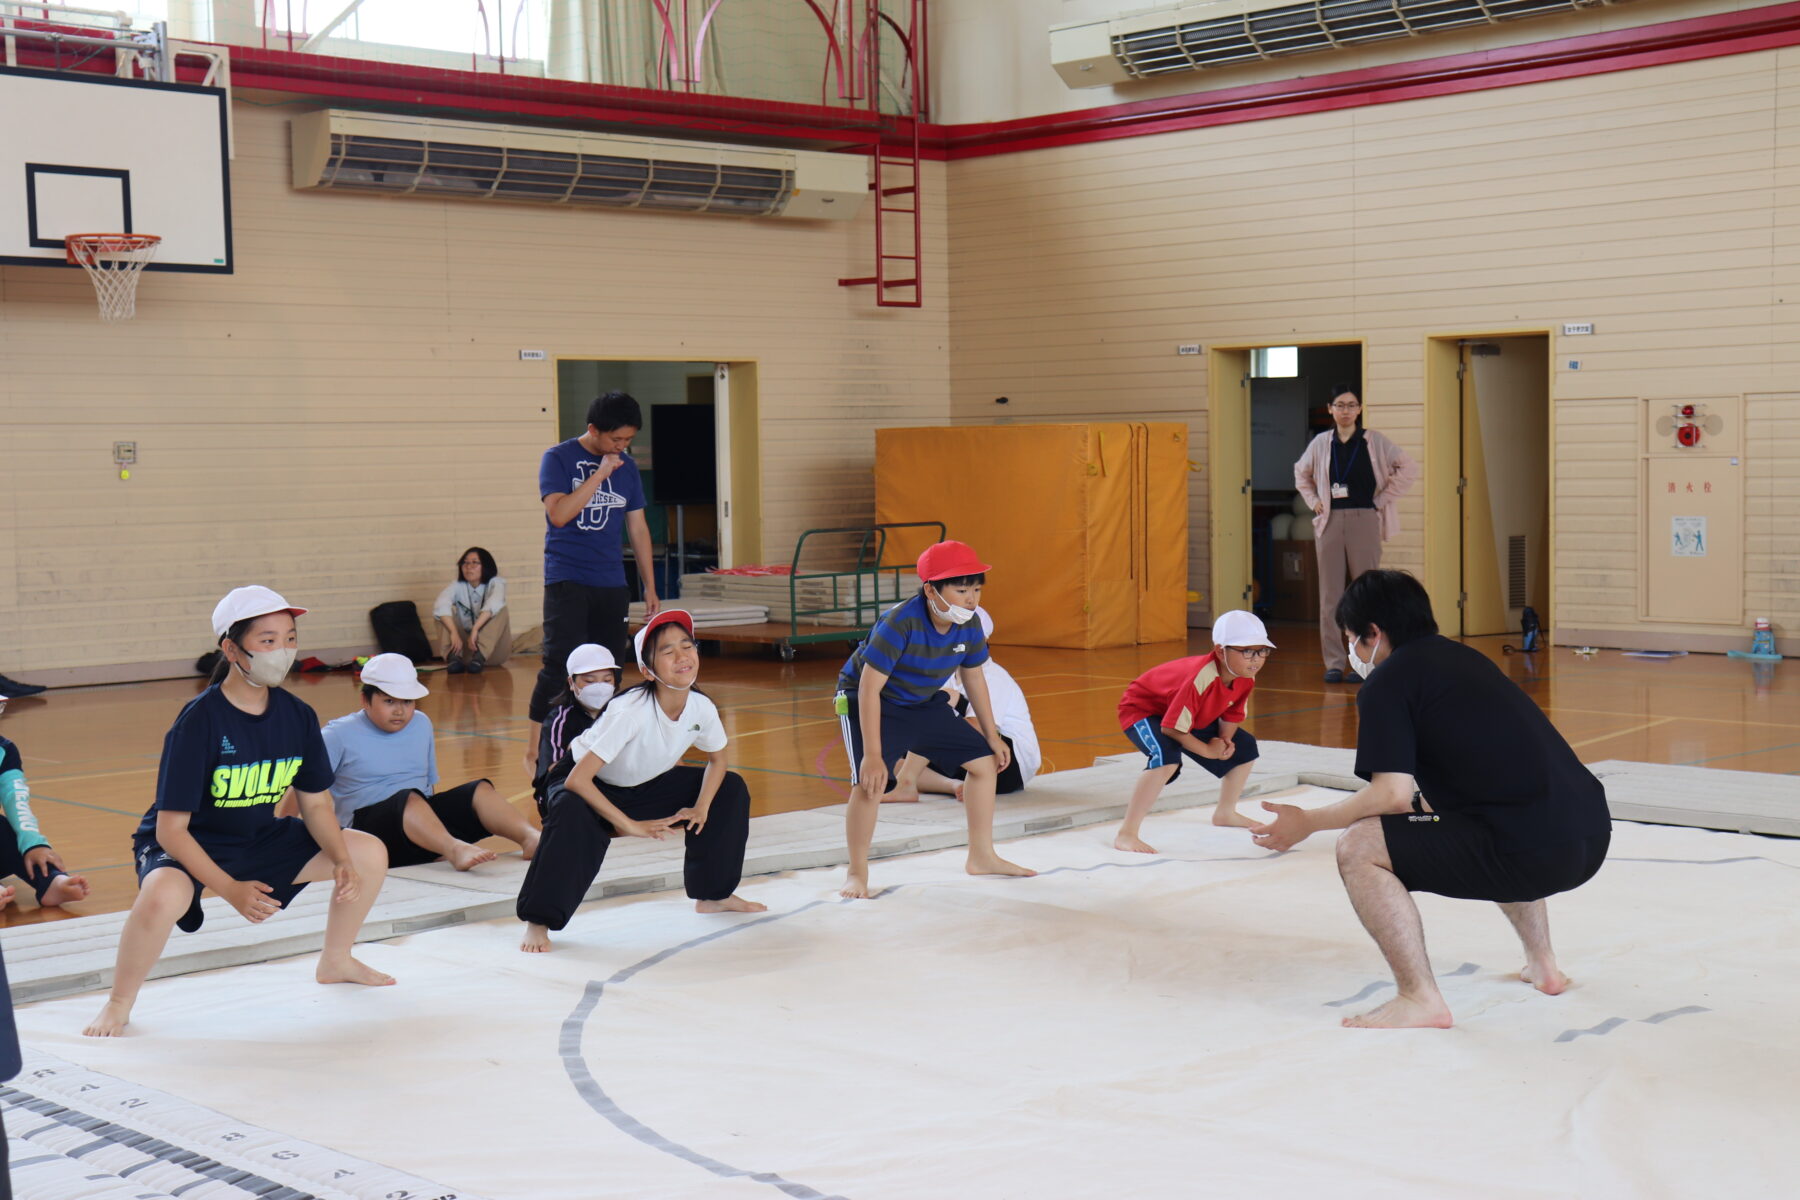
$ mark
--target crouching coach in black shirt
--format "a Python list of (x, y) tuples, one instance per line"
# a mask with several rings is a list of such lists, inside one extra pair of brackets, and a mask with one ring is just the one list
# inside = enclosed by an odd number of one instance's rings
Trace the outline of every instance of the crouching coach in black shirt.
[(1251, 830), (1258, 845), (1283, 851), (1322, 829), (1345, 829), (1336, 846), (1340, 872), (1358, 917), (1377, 943), (1395, 977), (1398, 996), (1370, 1012), (1344, 1019), (1344, 1025), (1369, 1027), (1450, 1027), (1452, 1018), (1431, 972), (1413, 890), (1498, 903), (1522, 939), (1527, 961), (1520, 977), (1551, 996), (1568, 987), (1552, 953), (1544, 897), (1579, 887), (1596, 873), (1607, 852), (1611, 826), (1603, 789), (1533, 701), (1480, 652), (1438, 635), (1428, 596), (1417, 580), (1401, 570), (1372, 570), (1351, 582), (1336, 609), (1336, 621), (1349, 643), (1350, 664), (1367, 679), (1357, 699), (1360, 720), (1355, 773), (1369, 785), (1341, 803), (1314, 810), (1264, 803), (1276, 818)]

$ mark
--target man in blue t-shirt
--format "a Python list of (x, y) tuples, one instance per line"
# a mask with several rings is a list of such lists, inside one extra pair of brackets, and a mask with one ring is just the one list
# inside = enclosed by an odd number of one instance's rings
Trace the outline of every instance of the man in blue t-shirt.
[(628, 451), (643, 423), (638, 401), (622, 391), (609, 391), (590, 405), (586, 433), (547, 449), (540, 465), (540, 494), (546, 513), (542, 663), (529, 705), (530, 728), (524, 758), (527, 774), (535, 777), (539, 730), (552, 700), (566, 685), (561, 670), (569, 654), (579, 645), (592, 642), (607, 647), (618, 661), (626, 661), (629, 594), (623, 569), (621, 532), (628, 536), (643, 587), (647, 616), (659, 611), (641, 476)]

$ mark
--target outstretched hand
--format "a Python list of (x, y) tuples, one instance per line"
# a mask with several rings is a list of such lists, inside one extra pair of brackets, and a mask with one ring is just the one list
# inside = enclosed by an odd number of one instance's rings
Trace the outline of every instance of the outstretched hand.
[(1282, 853), (1300, 843), (1312, 832), (1304, 809), (1293, 805), (1272, 803), (1263, 801), (1261, 807), (1274, 815), (1274, 819), (1265, 823), (1251, 825), (1250, 829), (1253, 842), (1263, 848)]

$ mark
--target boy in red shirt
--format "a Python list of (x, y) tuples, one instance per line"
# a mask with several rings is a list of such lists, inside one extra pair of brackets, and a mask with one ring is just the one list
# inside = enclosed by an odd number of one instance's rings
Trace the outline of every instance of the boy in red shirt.
[(1274, 648), (1261, 621), (1249, 611), (1235, 610), (1221, 614), (1212, 627), (1213, 652), (1172, 661), (1148, 670), (1127, 687), (1118, 708), (1122, 731), (1148, 757), (1114, 844), (1120, 850), (1154, 854), (1155, 850), (1138, 836), (1141, 824), (1165, 785), (1180, 775), (1183, 753), (1223, 782), (1213, 817), (1214, 825), (1248, 827), (1255, 822), (1238, 814), (1236, 806), (1258, 752), (1255, 737), (1241, 729), (1255, 677)]

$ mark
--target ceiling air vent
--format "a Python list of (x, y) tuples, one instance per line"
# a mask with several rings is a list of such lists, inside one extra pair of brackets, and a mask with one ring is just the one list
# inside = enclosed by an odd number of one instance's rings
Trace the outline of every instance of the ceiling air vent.
[(856, 157), (801, 151), (754, 148), (325, 110), (293, 119), (293, 183), (300, 188), (751, 216), (851, 218), (868, 194), (868, 161)]
[(1070, 87), (1100, 86), (1381, 41), (1608, 5), (1619, 0), (1320, 0), (1305, 4), (1260, 4), (1253, 0), (1221, 0), (1215, 3), (1174, 8), (1110, 21), (1061, 26), (1050, 30), (1054, 67)]

